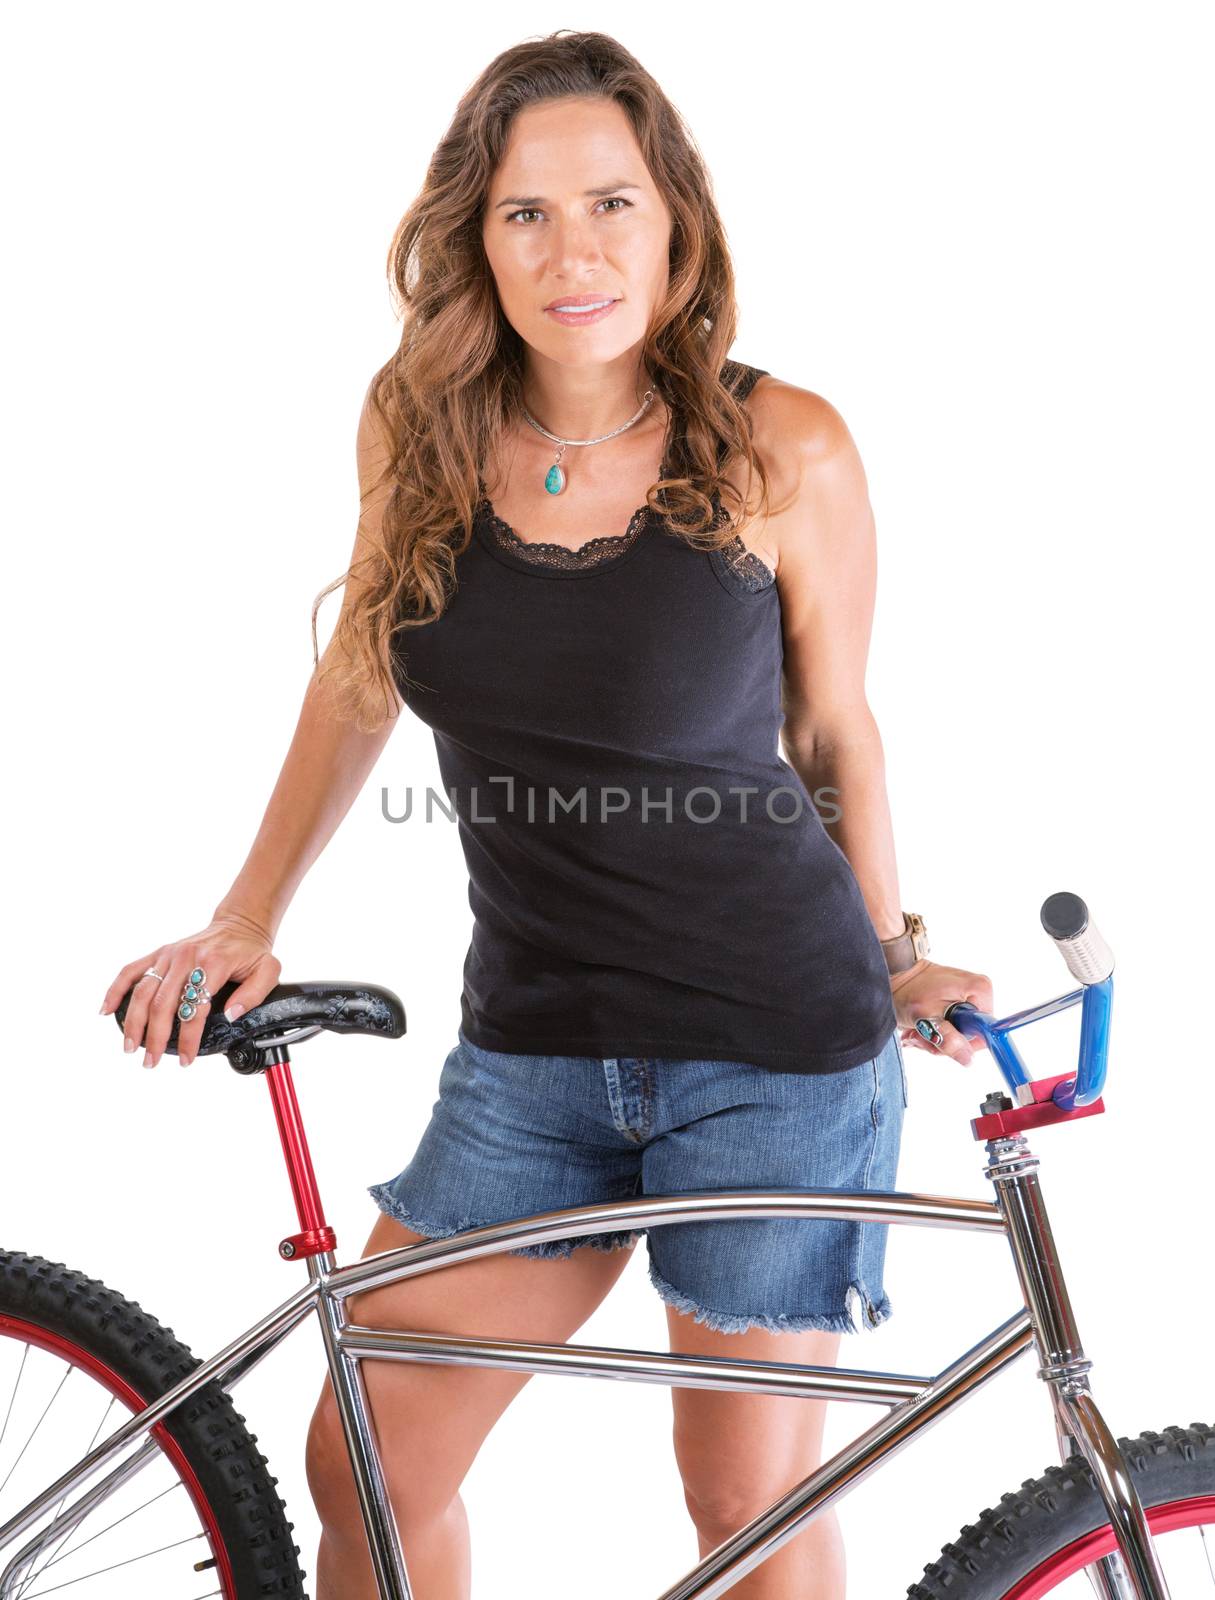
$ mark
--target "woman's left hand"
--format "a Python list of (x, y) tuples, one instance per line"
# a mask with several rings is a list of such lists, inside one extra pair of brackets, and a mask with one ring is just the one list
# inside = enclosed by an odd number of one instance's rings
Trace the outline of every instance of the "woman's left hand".
[[(897, 1022), (902, 1030), (901, 1042), (951, 1057), (964, 1066), (972, 1063), (975, 1047), (986, 1048), (986, 1041), (980, 1037), (972, 1040), (944, 1019), (943, 1013), (949, 1004), (962, 1000), (972, 1003), (980, 1010), (989, 1013), (994, 1011), (993, 989), (989, 978), (984, 975), (939, 964), (922, 957), (913, 966), (890, 978)], [(925, 1039), (914, 1025), (917, 1019), (929, 1018), (941, 1038), (939, 1046)]]

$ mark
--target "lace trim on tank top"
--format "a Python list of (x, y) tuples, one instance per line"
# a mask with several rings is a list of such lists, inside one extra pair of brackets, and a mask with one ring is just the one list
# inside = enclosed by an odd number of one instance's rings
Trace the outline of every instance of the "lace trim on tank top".
[(489, 499), (483, 492), (477, 510), (497, 542), (515, 554), (540, 566), (563, 569), (591, 567), (620, 553), (638, 537), (646, 523), (651, 509), (647, 506), (639, 507), (633, 514), (624, 534), (597, 536), (574, 549), (554, 542), (523, 540), (509, 524), (495, 512)]
[[(575, 548), (552, 542), (523, 540), (507, 521), (497, 514), (487, 493), (484, 480), (479, 478), (480, 499), (475, 511), (499, 544), (521, 558), (539, 566), (566, 570), (593, 567), (623, 552), (639, 536), (649, 519), (651, 508), (647, 505), (639, 507), (633, 514), (623, 534), (596, 536)], [(746, 592), (755, 593), (775, 584), (775, 575), (770, 567), (736, 535), (726, 546), (709, 554), (726, 577), (740, 584)], [(734, 361), (732, 366), (743, 374), (734, 387), (739, 402), (744, 401), (765, 370)], [(667, 464), (664, 460), (658, 477), (666, 476)], [(726, 516), (718, 501), (719, 522)]]
[(757, 593), (773, 585), (776, 580), (775, 574), (763, 559), (748, 549), (739, 537), (735, 536), (733, 540), (721, 549), (710, 552), (710, 558), (719, 564), (719, 570), (726, 569), (725, 574), (749, 593)]
[[(637, 508), (624, 535), (596, 536), (575, 549), (550, 542), (522, 540), (508, 523), (494, 512), (489, 501), (483, 497), (477, 510), (494, 537), (502, 546), (536, 565), (564, 570), (592, 567), (622, 551), (639, 535), (646, 523), (649, 507)], [(736, 535), (726, 546), (708, 553), (724, 575), (750, 593), (757, 593), (775, 583), (775, 575), (770, 567)]]

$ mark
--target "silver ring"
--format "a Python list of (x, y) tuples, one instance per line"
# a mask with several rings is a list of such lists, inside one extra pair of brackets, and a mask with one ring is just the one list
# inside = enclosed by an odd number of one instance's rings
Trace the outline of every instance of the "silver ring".
[(212, 995), (205, 985), (205, 970), (197, 965), (190, 973), (183, 987), (177, 1011), (178, 1019), (188, 1022), (202, 1005), (210, 1003)]
[(922, 1017), (915, 1020), (914, 1026), (920, 1037), (930, 1044), (939, 1049), (944, 1043), (943, 1036), (930, 1017)]
[(154, 967), (147, 968), (141, 977), (151, 977), (164, 982), (164, 975), (159, 974)]

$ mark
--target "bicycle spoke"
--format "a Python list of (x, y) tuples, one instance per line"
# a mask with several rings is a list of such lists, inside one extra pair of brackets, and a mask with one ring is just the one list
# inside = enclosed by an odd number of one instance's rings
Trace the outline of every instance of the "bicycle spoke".
[[(46, 1582), (55, 1568), (76, 1560), (87, 1547), (163, 1501), (175, 1490), (186, 1487), (175, 1473), (172, 1481), (103, 1526), (86, 1531), (97, 1507), (71, 1526), (53, 1544), (41, 1550), (14, 1590), (14, 1600), (34, 1600), (99, 1580), (108, 1574), (147, 1562), (150, 1558), (184, 1548), (209, 1539), (204, 1529), (180, 1538), (165, 1540), (131, 1556), (100, 1565), (57, 1582)], [(33, 1422), (0, 1483), (0, 1493), (9, 1487), (35, 1440), (43, 1439), (52, 1451), (66, 1450), (80, 1407), (78, 1386), (72, 1385), (78, 1401), (68, 1408), (71, 1417), (63, 1419), (65, 1388), (77, 1365), (69, 1361)], [(27, 1366), (32, 1345), (25, 1342), (0, 1426), (0, 1444), (8, 1437), (15, 1419), (30, 1410), (22, 1392), (34, 1384), (35, 1369)], [(84, 1459), (112, 1427), (116, 1408), (125, 1417), (128, 1407), (114, 1395), (104, 1394), (105, 1405), (83, 1452), (72, 1446), (71, 1459)], [(48, 1524), (62, 1513), (72, 1496), (68, 1489), (47, 1516)], [(53, 1436), (46, 1430), (53, 1412), (62, 1418)], [(222, 1589), (213, 1589), (195, 1600), (212, 1600), (223, 1595)], [(170, 1465), (162, 1452), (160, 1461)]]
[(30, 1348), (29, 1344), (24, 1344), (21, 1362), (10, 1398), (8, 1408), (5, 1415), (4, 1424), (0, 1431), (0, 1445), (2, 1445), (15, 1402), (25, 1364)]
[[(1198, 1572), (1197, 1563), (1190, 1560), (1190, 1553), (1196, 1549), (1189, 1535), (1193, 1532), (1205, 1558), (1207, 1573), (1215, 1588), (1215, 1569), (1212, 1565), (1207, 1535), (1207, 1524), (1196, 1523), (1190, 1528), (1178, 1528), (1154, 1535), (1154, 1543), (1164, 1575), (1175, 1600), (1196, 1600), (1197, 1591), (1193, 1584)], [(1087, 1587), (1090, 1568), (1084, 1567), (1064, 1581), (1057, 1591), (1063, 1597), (1087, 1595), (1090, 1591)], [(1125, 1571), (1121, 1556), (1114, 1555), (1120, 1574)]]
[[(18, 1592), (17, 1600), (23, 1600), (30, 1586), (36, 1579), (40, 1573), (60, 1558), (60, 1552), (67, 1553), (64, 1548), (78, 1530), (79, 1524), (68, 1529), (61, 1539), (58, 1545), (54, 1546), (42, 1564), (31, 1568)], [(107, 1418), (117, 1402), (111, 1397), (83, 1455), (87, 1455), (94, 1448)], [(70, 1491), (65, 1491), (49, 1520), (52, 1522), (61, 1512)]]
[(39, 1600), (39, 1597), (46, 1595), (98, 1576), (147, 1559), (152, 1556), (183, 1546), (206, 1537), (202, 1530), (184, 1539), (174, 1541), (126, 1560), (108, 1565), (49, 1588), (35, 1591), (29, 1596), (29, 1600)]
[[(73, 1549), (69, 1554), (76, 1555), (90, 1543), (103, 1536), (112, 1529), (119, 1526), (131, 1517), (137, 1514), (182, 1485), (179, 1480), (172, 1483), (139, 1506), (135, 1507), (129, 1512), (118, 1518), (114, 1522), (99, 1530)], [(53, 1560), (47, 1561), (38, 1569), (37, 1573), (31, 1575), (30, 1581), (66, 1556), (70, 1552), (65, 1552), (65, 1556), (55, 1556)], [(21, 1600), (25, 1592), (23, 1588), (19, 1600)], [(189, 1542), (184, 1540), (179, 1542)], [(168, 1548), (173, 1546), (164, 1546)]]
[(4, 1489), (16, 1468), (55, 1402), (71, 1374), (76, 1369), (69, 1365), (59, 1384), (28, 1437), (5, 1478), (0, 1484), (0, 1493)]
[[(148, 1427), (163, 1378), (197, 1365), (184, 1345), (136, 1304), (82, 1273), (22, 1252), (0, 1252), (0, 1523), (12, 1530), (0, 1555), (0, 1589), (15, 1600), (223, 1600), (254, 1593), (303, 1596), (303, 1576), (284, 1507), (252, 1435), (220, 1383), (158, 1425)], [(43, 1321), (49, 1284), (56, 1294), (51, 1327)], [(81, 1477), (80, 1464), (92, 1460), (92, 1470)]]

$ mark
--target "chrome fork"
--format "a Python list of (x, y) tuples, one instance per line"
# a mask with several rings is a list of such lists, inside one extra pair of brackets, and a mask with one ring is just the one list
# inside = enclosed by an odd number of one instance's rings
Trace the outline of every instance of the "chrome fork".
[(1171, 1600), (1128, 1463), (1092, 1397), (1088, 1378), (1093, 1362), (1085, 1356), (1063, 1276), (1038, 1177), (1039, 1164), (1022, 1133), (988, 1140), (985, 1174), (993, 1184), (1032, 1326), (1040, 1363), (1037, 1375), (1049, 1386), (1062, 1460), (1074, 1452), (1082, 1455), (1092, 1472), (1114, 1530), (1119, 1554), (1104, 1557), (1084, 1569), (1095, 1592), (1103, 1600)]

